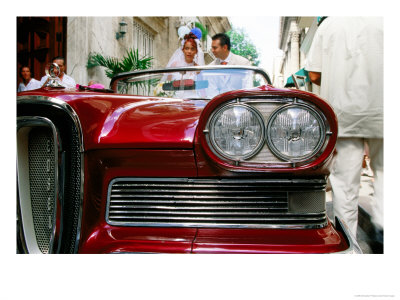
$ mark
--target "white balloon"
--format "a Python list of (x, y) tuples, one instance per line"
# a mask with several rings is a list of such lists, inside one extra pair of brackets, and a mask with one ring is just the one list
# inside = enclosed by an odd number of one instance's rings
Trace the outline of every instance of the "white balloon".
[(186, 26), (181, 26), (180, 28), (179, 26), (178, 32), (178, 36), (183, 39), (186, 34), (190, 33), (190, 29)]

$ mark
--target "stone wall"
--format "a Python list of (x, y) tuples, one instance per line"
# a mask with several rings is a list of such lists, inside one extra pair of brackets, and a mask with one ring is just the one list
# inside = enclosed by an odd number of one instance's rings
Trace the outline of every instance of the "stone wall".
[(104, 17), (100, 18), (94, 17), (69, 17), (67, 25), (67, 54), (68, 58), (67, 73), (74, 78), (77, 83), (85, 85), (92, 79), (103, 84), (108, 87), (110, 80), (105, 76), (104, 68), (100, 67), (96, 67), (92, 69), (87, 70), (86, 66), (90, 52), (98, 52), (106, 56), (120, 57), (125, 47), (125, 44), (129, 42), (129, 35), (122, 40), (117, 41), (115, 36), (119, 25), (119, 18), (113, 17)]

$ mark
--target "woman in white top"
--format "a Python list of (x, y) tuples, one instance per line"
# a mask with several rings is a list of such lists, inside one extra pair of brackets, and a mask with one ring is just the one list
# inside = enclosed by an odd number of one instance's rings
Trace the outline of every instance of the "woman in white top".
[(201, 48), (199, 39), (192, 33), (190, 33), (185, 35), (181, 43), (181, 47), (176, 50), (170, 59), (166, 67), (169, 68), (177, 67), (196, 66), (200, 66), (205, 64), (204, 59), (204, 54)]
[[(181, 43), (181, 47), (176, 50), (170, 59), (166, 67), (169, 68), (179, 67), (196, 66), (200, 66), (205, 65), (204, 58), (204, 54), (201, 48), (199, 40), (196, 35), (191, 32), (191, 33), (185, 35)], [(180, 80), (191, 79), (196, 80), (197, 76), (197, 72), (187, 72), (183, 74), (178, 72), (176, 72), (169, 75), (161, 80), (162, 82), (167, 81)], [(181, 98), (185, 98), (198, 97), (198, 91), (194, 90), (187, 90), (183, 91), (175, 91), (175, 97)]]
[(32, 90), (41, 88), (42, 85), (41, 85), (40, 81), (37, 80), (31, 77), (31, 72), (29, 67), (27, 66), (22, 66), (20, 69), (20, 73), (19, 73), (23, 81), (19, 84), (18, 89), (17, 91), (20, 92)]

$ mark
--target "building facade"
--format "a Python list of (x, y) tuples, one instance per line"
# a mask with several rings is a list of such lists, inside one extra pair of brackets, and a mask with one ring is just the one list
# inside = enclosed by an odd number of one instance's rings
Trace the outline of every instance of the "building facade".
[[(35, 72), (35, 78), (40, 79), (44, 74), (45, 65), (56, 55), (64, 56), (66, 60), (66, 73), (74, 78), (77, 83), (86, 85), (91, 79), (108, 87), (110, 80), (105, 74), (103, 67), (86, 68), (89, 54), (95, 52), (111, 57), (122, 58), (129, 49), (138, 49), (139, 56), (153, 56), (152, 68), (164, 68), (169, 59), (180, 44), (179, 36), (177, 31), (180, 26), (186, 25), (190, 28), (194, 27), (196, 22), (200, 22), (208, 32), (202, 43), (206, 63), (210, 63), (214, 59), (211, 49), (211, 36), (217, 33), (230, 31), (231, 27), (228, 17), (49, 17), (45, 18), (37, 17), (18, 17), (17, 22), (17, 60), (18, 68), (23, 65), (29, 65)], [(125, 33), (121, 34), (121, 23)]]
[[(287, 83), (290, 76), (300, 70), (304, 67), (306, 58), (312, 42), (315, 33), (317, 28), (317, 17), (295, 17), (281, 17), (280, 22), (279, 48), (283, 51), (283, 55), (275, 60), (274, 67), (274, 85), (278, 87), (284, 87)], [(312, 91), (318, 93), (319, 91), (318, 86), (312, 85)]]

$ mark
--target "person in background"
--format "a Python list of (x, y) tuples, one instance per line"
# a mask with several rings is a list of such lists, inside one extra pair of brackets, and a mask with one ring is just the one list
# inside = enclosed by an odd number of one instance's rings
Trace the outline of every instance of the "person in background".
[(212, 37), (212, 44), (211, 49), (213, 53), (216, 58), (210, 65), (242, 65), (249, 66), (251, 65), (250, 61), (243, 57), (235, 54), (230, 51), (231, 45), (229, 36), (224, 33), (218, 33)]
[(383, 22), (382, 18), (370, 17), (328, 17), (318, 28), (308, 55), (305, 67), (309, 72), (310, 79), (314, 83), (321, 86), (320, 95), (331, 104), (338, 118), (338, 137), (336, 147), (337, 153), (330, 177), (332, 188), (334, 214), (346, 222), (355, 238), (357, 233), (358, 213), (358, 198), (360, 183), (360, 177), (364, 152), (364, 141), (368, 144), (372, 167), (374, 174), (374, 206), (372, 220), (377, 230), (376, 238), (383, 243)]
[[(58, 56), (54, 58), (53, 57), (52, 63), (56, 63), (59, 66), (60, 70), (60, 74), (58, 74), (59, 82), (61, 85), (67, 88), (75, 88), (76, 86), (75, 80), (71, 77), (66, 74), (65, 73), (65, 60), (62, 56)], [(41, 83), (43, 87), (49, 81), (49, 77), (46, 75), (41, 78)]]
[(41, 88), (42, 84), (37, 80), (33, 78), (29, 67), (27, 66), (22, 66), (20, 69), (19, 74), (23, 81), (19, 84), (17, 91), (20, 92), (32, 90)]

